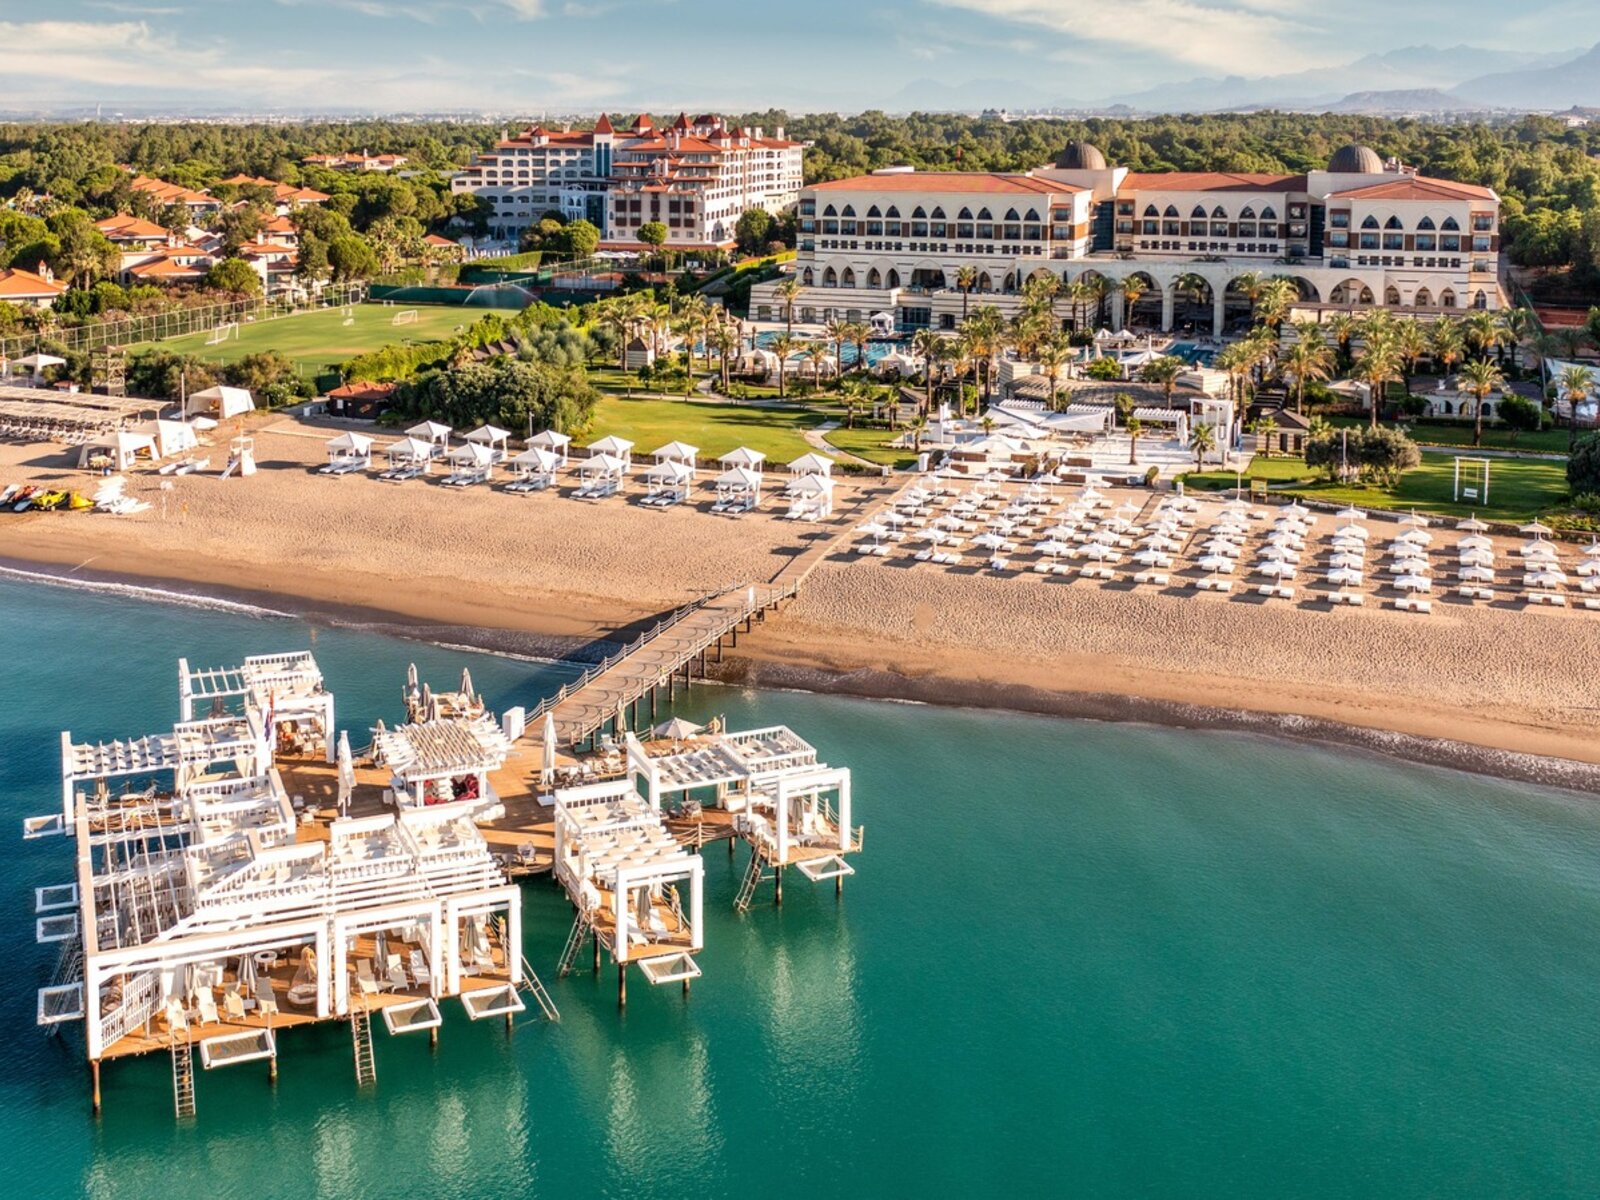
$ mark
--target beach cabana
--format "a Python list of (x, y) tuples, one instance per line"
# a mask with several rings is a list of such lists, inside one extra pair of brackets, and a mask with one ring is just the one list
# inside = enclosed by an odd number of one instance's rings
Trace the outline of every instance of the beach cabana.
[(500, 462), (504, 460), (508, 448), (509, 432), (489, 424), (483, 424), (464, 435), (467, 441), (486, 446), (493, 455), (493, 461)]
[(808, 474), (792, 479), (786, 488), (786, 495), (791, 503), (786, 519), (813, 521), (828, 518), (832, 511), (833, 482), (827, 475)]
[(693, 485), (694, 471), (678, 460), (667, 460), (656, 464), (647, 470), (644, 476), (647, 492), (640, 502), (646, 506), (667, 507), (688, 499)]
[(633, 442), (611, 435), (591, 444), (588, 449), (591, 456), (599, 455), (614, 459), (621, 463), (621, 474), (626, 475), (631, 467)]
[(718, 463), (726, 468), (745, 468), (757, 472), (761, 470), (766, 457), (764, 453), (742, 446), (721, 456)]
[(491, 477), (494, 459), (493, 452), (485, 445), (475, 442), (465, 442), (450, 451), (446, 457), (454, 470), (442, 483), (456, 487), (465, 487), (486, 481)]
[(255, 408), (253, 398), (248, 389), (219, 385), (188, 395), (183, 411), (188, 415), (200, 414), (210, 416), (220, 421), (242, 416)]
[(696, 464), (699, 448), (679, 441), (672, 441), (653, 452), (653, 458), (657, 463), (678, 462), (693, 472)]
[(187, 454), (199, 447), (196, 429), (186, 422), (164, 419), (154, 419), (142, 423), (135, 428), (135, 432), (153, 436), (157, 457), (171, 458)]
[(152, 461), (159, 456), (154, 435), (127, 430), (116, 430), (88, 440), (80, 448), (78, 467), (88, 468), (95, 457), (109, 458), (113, 470), (122, 471), (134, 466), (142, 454)]
[(430, 457), (441, 458), (448, 454), (450, 437), (452, 432), (449, 426), (429, 420), (420, 423), (406, 430), (407, 436), (425, 443), (431, 447)]
[(788, 464), (788, 469), (791, 475), (798, 477), (811, 475), (830, 476), (833, 464), (832, 460), (814, 452), (810, 452), (793, 461)]
[(595, 452), (577, 464), (581, 483), (574, 493), (578, 498), (599, 499), (616, 494), (621, 488), (628, 464), (616, 455)]
[(572, 439), (568, 435), (552, 430), (545, 430), (535, 435), (528, 442), (529, 447), (545, 450), (557, 455), (561, 464), (567, 464)]
[(427, 474), (435, 454), (435, 447), (430, 443), (418, 438), (407, 436), (387, 446), (384, 451), (388, 462), (388, 469), (381, 473), (378, 478), (393, 481), (400, 481)]
[(370, 467), (373, 439), (363, 434), (348, 431), (326, 442), (328, 463), (318, 470), (320, 474), (343, 475)]
[(762, 477), (759, 472), (744, 466), (734, 466), (719, 476), (714, 483), (717, 498), (712, 507), (712, 512), (739, 513), (753, 509), (759, 504)]
[(554, 485), (556, 474), (563, 460), (558, 454), (551, 450), (534, 446), (511, 458), (509, 465), (514, 479), (505, 486), (507, 491), (525, 493), (541, 490)]

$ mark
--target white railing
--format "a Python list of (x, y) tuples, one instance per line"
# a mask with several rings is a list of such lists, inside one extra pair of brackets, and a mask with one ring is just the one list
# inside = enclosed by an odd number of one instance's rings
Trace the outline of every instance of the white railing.
[(108, 1013), (102, 1015), (100, 1023), (101, 1043), (102, 1050), (107, 1049), (133, 1029), (143, 1025), (154, 1015), (159, 999), (159, 974), (155, 971), (147, 971), (133, 977), (124, 987), (120, 1003)]

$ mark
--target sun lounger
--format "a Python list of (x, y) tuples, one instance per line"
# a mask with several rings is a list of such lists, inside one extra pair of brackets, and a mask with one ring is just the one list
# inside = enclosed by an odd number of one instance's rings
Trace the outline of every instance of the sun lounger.
[(164, 1010), (169, 1032), (186, 1032), (188, 1028), (187, 1016), (182, 1005), (176, 997), (169, 997)]
[(421, 476), (426, 472), (422, 465), (412, 465), (404, 467), (392, 468), (379, 473), (377, 479), (389, 482), (404, 482)]
[(1211, 590), (1226, 593), (1232, 590), (1233, 584), (1232, 580), (1215, 576), (1206, 576), (1196, 581), (1195, 587), (1199, 590)]
[(406, 990), (410, 985), (400, 954), (391, 952), (388, 956), (387, 973), (388, 980), (391, 990)]
[(1345, 591), (1332, 592), (1328, 598), (1331, 605), (1343, 604), (1360, 607), (1364, 605), (1365, 597), (1364, 593)]
[(420, 948), (411, 952), (409, 962), (411, 976), (419, 986), (427, 986), (431, 984), (432, 976), (424, 955)]
[(196, 1000), (197, 1008), (202, 1024), (218, 1024), (221, 1019), (212, 990), (208, 987), (199, 989)]
[(1559, 594), (1545, 591), (1535, 591), (1527, 594), (1527, 601), (1531, 605), (1566, 606), (1566, 598)]
[(361, 992), (368, 995), (375, 994), (379, 991), (379, 984), (373, 973), (371, 960), (361, 959), (356, 964), (356, 973), (358, 985)]
[(1144, 584), (1151, 584), (1159, 586), (1166, 586), (1169, 582), (1169, 576), (1166, 572), (1154, 570), (1145, 570), (1136, 573), (1133, 577), (1135, 583)]
[(1395, 601), (1396, 610), (1425, 614), (1431, 612), (1431, 600), (1413, 597), (1403, 597)]
[(1457, 588), (1458, 596), (1472, 600), (1493, 600), (1494, 592), (1492, 588), (1467, 584)]
[(231, 990), (225, 993), (223, 1004), (223, 1010), (230, 1020), (242, 1021), (245, 1017), (246, 1012), (244, 999), (237, 991)]
[(1600, 597), (1592, 596), (1588, 596), (1582, 598), (1579, 602), (1584, 609), (1591, 610), (1600, 610)]

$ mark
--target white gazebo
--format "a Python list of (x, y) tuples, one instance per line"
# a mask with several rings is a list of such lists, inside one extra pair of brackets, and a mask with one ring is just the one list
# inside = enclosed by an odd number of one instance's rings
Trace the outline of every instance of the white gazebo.
[(673, 441), (657, 449), (652, 455), (657, 463), (677, 462), (689, 469), (692, 475), (695, 468), (700, 448), (678, 441)]
[(737, 513), (753, 509), (759, 504), (762, 479), (760, 472), (744, 466), (734, 466), (719, 476), (714, 482), (717, 499), (713, 506), (712, 512)]
[(409, 478), (428, 473), (435, 454), (435, 447), (430, 443), (418, 438), (407, 436), (387, 446), (384, 452), (387, 458), (389, 469), (384, 476), (392, 479), (402, 476)]
[(327, 442), (328, 463), (318, 471), (323, 474), (342, 475), (365, 469), (370, 466), (373, 440), (370, 436), (348, 430)]
[(465, 435), (467, 441), (483, 445), (490, 449), (496, 463), (503, 461), (508, 450), (509, 432), (505, 430), (486, 423), (474, 429)]
[(620, 473), (627, 474), (632, 464), (632, 451), (635, 444), (630, 441), (611, 435), (594, 442), (587, 448), (591, 457), (598, 455), (617, 460), (622, 464)]
[(542, 490), (554, 485), (557, 472), (563, 461), (560, 455), (549, 449), (533, 446), (512, 458), (509, 463), (513, 478), (506, 486), (507, 491), (524, 493)]
[(452, 431), (449, 426), (429, 420), (409, 428), (405, 431), (408, 436), (430, 445), (430, 457), (437, 458), (443, 457), (450, 451), (449, 443)]
[(220, 421), (241, 416), (255, 408), (252, 396), (248, 389), (219, 385), (190, 394), (185, 402), (184, 411), (187, 415), (208, 415)]
[(116, 430), (88, 440), (81, 446), (78, 464), (80, 468), (89, 468), (92, 459), (103, 456), (109, 459), (114, 470), (119, 471), (127, 470), (135, 464), (142, 453), (152, 461), (159, 456), (155, 438), (151, 434), (124, 430)]
[(798, 477), (817, 475), (826, 477), (831, 475), (833, 461), (815, 452), (809, 452), (788, 464), (788, 469), (791, 475)]
[(645, 472), (646, 494), (640, 502), (647, 506), (664, 507), (683, 502), (689, 498), (693, 486), (694, 470), (675, 458), (655, 463)]
[(572, 438), (568, 435), (552, 430), (545, 430), (533, 436), (527, 444), (532, 448), (542, 449), (556, 454), (563, 466), (568, 460)]
[(828, 476), (819, 474), (806, 474), (794, 478), (787, 485), (785, 494), (790, 501), (790, 509), (786, 515), (787, 519), (813, 521), (828, 518), (832, 511), (833, 481)]
[(628, 465), (623, 459), (609, 453), (591, 453), (590, 457), (580, 461), (577, 466), (581, 482), (574, 493), (578, 498), (599, 499), (616, 494), (621, 488)]
[(727, 468), (743, 468), (760, 473), (766, 457), (764, 453), (742, 446), (721, 456), (719, 460), (720, 465)]
[(446, 457), (454, 470), (443, 482), (449, 486), (465, 487), (489, 480), (492, 474), (494, 454), (487, 446), (476, 442), (465, 442), (450, 451)]

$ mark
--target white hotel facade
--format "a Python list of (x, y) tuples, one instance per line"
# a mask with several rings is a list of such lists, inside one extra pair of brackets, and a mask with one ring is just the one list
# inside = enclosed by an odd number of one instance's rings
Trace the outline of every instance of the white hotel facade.
[[(894, 312), (899, 328), (955, 329), (972, 306), (994, 304), (1008, 316), (1017, 309), (1023, 282), (1043, 272), (1069, 282), (1101, 276), (1114, 292), (1135, 277), (1144, 290), (1130, 313), (1116, 293), (1107, 306), (1113, 328), (1130, 318), (1141, 326), (1219, 335), (1249, 315), (1250, 303), (1236, 283), (1246, 274), (1292, 278), (1307, 310), (1385, 308), (1424, 315), (1504, 305), (1499, 280), (1499, 197), (1488, 188), (1422, 177), (1360, 145), (1339, 149), (1325, 170), (1293, 175), (1204, 172), (1139, 173), (1108, 165), (1097, 148), (1074, 142), (1050, 166), (1021, 174), (920, 172), (897, 168), (805, 187), (799, 197), (797, 275), (804, 286), (793, 313), (797, 321), (864, 320), (878, 312)], [(773, 282), (752, 289), (752, 314), (760, 319), (783, 319)], [(970, 295), (957, 289), (957, 271), (970, 265), (977, 275)], [(1056, 311), (1070, 321), (1071, 304), (1063, 297)]]
[(536, 125), (516, 136), (506, 136), (450, 180), (453, 193), (476, 193), (491, 206), (490, 227), (500, 235), (515, 234), (554, 209), (570, 220), (587, 219), (601, 231), (603, 249), (641, 249), (636, 232), (644, 224), (656, 220), (668, 227), (668, 248), (686, 250), (733, 247), (738, 218), (749, 208), (761, 208), (775, 214), (795, 206), (801, 188), (803, 144), (787, 139), (781, 127), (770, 136), (761, 128), (733, 128), (717, 115), (681, 116), (669, 127), (658, 128), (642, 113), (631, 128), (617, 130), (603, 114), (592, 130), (548, 130)]

